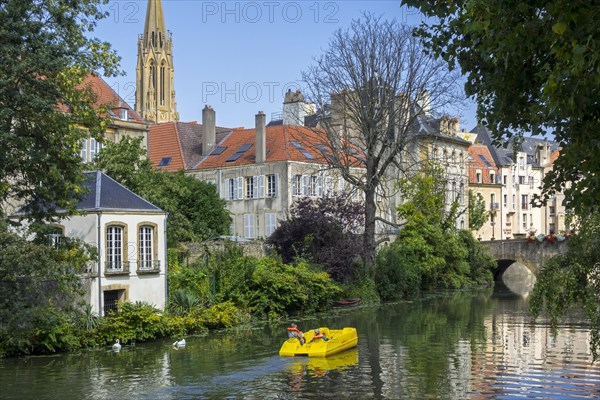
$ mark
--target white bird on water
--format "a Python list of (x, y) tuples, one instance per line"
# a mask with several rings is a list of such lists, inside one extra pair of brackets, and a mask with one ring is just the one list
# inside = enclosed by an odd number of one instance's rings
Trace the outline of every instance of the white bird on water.
[(176, 341), (173, 344), (174, 347), (184, 347), (186, 346), (186, 342), (185, 339), (180, 339), (182, 340)]
[(119, 339), (116, 339), (116, 341), (113, 345), (112, 347), (113, 351), (118, 352), (121, 350), (121, 345)]

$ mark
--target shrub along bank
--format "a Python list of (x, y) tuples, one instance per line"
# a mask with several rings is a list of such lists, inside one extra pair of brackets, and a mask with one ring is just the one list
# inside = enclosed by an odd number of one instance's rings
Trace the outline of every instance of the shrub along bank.
[[(225, 246), (225, 250), (207, 254), (203, 259), (189, 265), (179, 262), (180, 255), (172, 249), (169, 254), (169, 298), (167, 310), (161, 311), (146, 303), (120, 303), (118, 309), (101, 318), (92, 312), (90, 306), (57, 308), (44, 303), (36, 310), (36, 305), (30, 305), (31, 321), (27, 327), (11, 331), (8, 326), (0, 326), (0, 357), (61, 352), (112, 344), (117, 338), (123, 343), (133, 343), (167, 337), (176, 338), (209, 330), (227, 328), (255, 319), (277, 319), (293, 315), (313, 313), (328, 308), (334, 300), (343, 297), (360, 297), (363, 302), (407, 298), (424, 289), (457, 288), (487, 283), (489, 278), (489, 258), (479, 250), (478, 243), (467, 233), (457, 233), (452, 239), (433, 232), (413, 232), (405, 229), (396, 242), (380, 251), (375, 277), (359, 276), (352, 282), (345, 282), (343, 287), (330, 278), (323, 267), (299, 260), (292, 264), (286, 264), (276, 257), (255, 258), (243, 255), (241, 250), (233, 244)], [(70, 282), (72, 289), (76, 291), (75, 282)]]
[[(170, 253), (171, 269), (169, 273), (170, 296), (168, 308), (163, 312), (146, 303), (120, 303), (118, 309), (101, 318), (92, 312), (89, 306), (78, 307), (66, 306), (59, 308), (45, 304), (25, 306), (27, 299), (23, 299), (23, 308), (38, 308), (30, 312), (32, 317), (25, 328), (14, 330), (0, 320), (0, 357), (61, 352), (111, 344), (118, 338), (123, 344), (167, 337), (180, 337), (213, 329), (220, 329), (234, 326), (254, 318), (278, 318), (301, 313), (310, 313), (327, 307), (341, 290), (328, 274), (302, 261), (292, 266), (270, 257), (260, 258), (246, 257), (234, 246), (227, 246), (225, 251), (209, 255), (206, 260), (189, 266), (179, 265), (175, 251)], [(78, 292), (76, 281), (72, 279), (70, 283), (72, 291)], [(17, 326), (20, 318), (15, 318), (13, 322)]]

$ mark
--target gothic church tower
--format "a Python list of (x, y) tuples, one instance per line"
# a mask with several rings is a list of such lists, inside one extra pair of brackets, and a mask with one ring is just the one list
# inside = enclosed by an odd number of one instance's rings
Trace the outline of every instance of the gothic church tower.
[(164, 17), (161, 0), (148, 0), (147, 10), (144, 31), (138, 38), (138, 58), (136, 70), (136, 110), (145, 120), (156, 123), (176, 121), (180, 118), (176, 109), (174, 82), (174, 71), (172, 51), (172, 34), (165, 29)]

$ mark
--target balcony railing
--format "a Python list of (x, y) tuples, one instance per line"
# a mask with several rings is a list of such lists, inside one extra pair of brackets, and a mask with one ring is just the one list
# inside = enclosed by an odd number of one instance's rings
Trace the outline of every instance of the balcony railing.
[(137, 273), (140, 274), (145, 274), (156, 273), (160, 272), (160, 260), (142, 260), (144, 261), (139, 260), (138, 263)]
[(499, 208), (499, 203), (495, 202), (494, 203), (490, 203), (490, 209), (494, 210), (498, 210)]
[(105, 275), (128, 275), (130, 271), (130, 261), (122, 261), (118, 262), (112, 261), (106, 261), (105, 264)]

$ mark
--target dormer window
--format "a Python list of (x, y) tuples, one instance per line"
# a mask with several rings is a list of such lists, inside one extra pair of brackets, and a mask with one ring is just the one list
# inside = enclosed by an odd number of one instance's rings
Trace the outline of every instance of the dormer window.
[(119, 116), (121, 120), (127, 121), (128, 119), (128, 112), (127, 108), (120, 108), (119, 111)]

